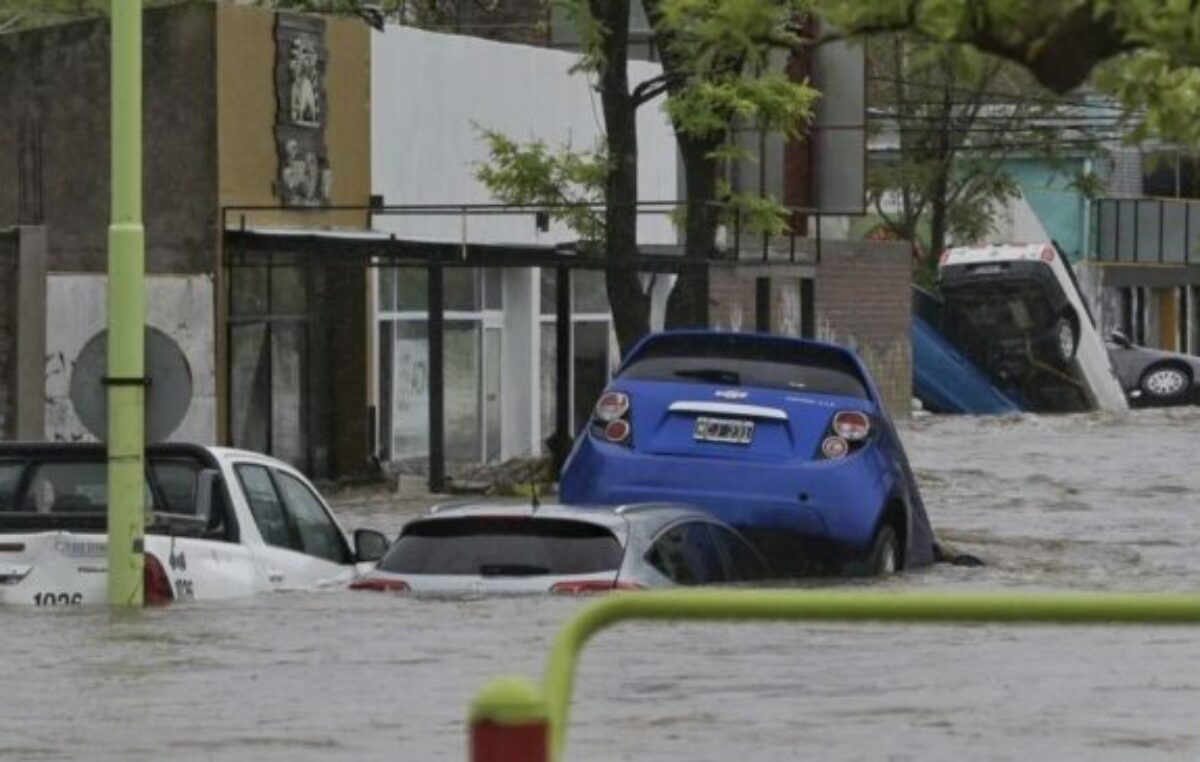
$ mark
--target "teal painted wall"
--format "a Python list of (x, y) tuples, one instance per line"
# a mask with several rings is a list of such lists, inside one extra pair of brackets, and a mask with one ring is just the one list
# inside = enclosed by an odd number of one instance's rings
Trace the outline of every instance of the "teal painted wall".
[(1089, 210), (1085, 197), (1071, 185), (1074, 177), (1084, 169), (1084, 159), (1059, 160), (1054, 166), (1044, 159), (1014, 159), (1007, 162), (1005, 168), (1018, 184), (1027, 202), (1045, 229), (1072, 261), (1077, 261), (1085, 257), (1084, 247), (1086, 242), (1085, 227)]

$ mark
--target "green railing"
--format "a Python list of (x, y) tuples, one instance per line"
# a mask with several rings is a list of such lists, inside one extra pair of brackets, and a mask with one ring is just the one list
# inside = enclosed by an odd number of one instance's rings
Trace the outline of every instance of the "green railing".
[[(636, 620), (807, 621), (867, 621), (918, 624), (951, 624), (974, 623), (1086, 625), (1200, 625), (1200, 595), (1166, 594), (1035, 593), (931, 593), (816, 591), (687, 590), (613, 594), (587, 605), (560, 631), (550, 655), (541, 688), (522, 678), (502, 678), (486, 686), (472, 706), (471, 721), (476, 728), (481, 721), (502, 724), (547, 723), (549, 759), (562, 759), (576, 666), (583, 647), (594, 634), (621, 621)], [(505, 758), (478, 754), (477, 759)]]

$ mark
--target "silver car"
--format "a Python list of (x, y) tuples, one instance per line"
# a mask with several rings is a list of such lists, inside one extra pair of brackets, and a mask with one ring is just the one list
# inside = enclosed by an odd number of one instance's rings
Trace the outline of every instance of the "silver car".
[(377, 568), (352, 584), (351, 589), (442, 595), (574, 593), (673, 586), (749, 582), (771, 578), (773, 573), (756, 549), (735, 530), (698, 509), (676, 504), (640, 504), (609, 508), (577, 508), (559, 505), (534, 506), (509, 502), (482, 501), (436, 508), (406, 525)]
[(1111, 334), (1108, 344), (1109, 356), (1124, 389), (1132, 401), (1144, 405), (1164, 405), (1200, 401), (1200, 357), (1150, 348), (1134, 344), (1123, 333), (1115, 331)]

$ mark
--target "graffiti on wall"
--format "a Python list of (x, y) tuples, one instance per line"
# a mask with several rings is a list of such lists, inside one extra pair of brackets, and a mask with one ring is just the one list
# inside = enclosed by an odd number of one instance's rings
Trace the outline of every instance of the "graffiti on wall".
[(410, 339), (398, 338), (395, 343), (392, 379), (392, 431), (394, 456), (419, 457), (428, 455), (429, 392), (428, 385), (428, 341), (424, 339)]
[[(166, 275), (147, 277), (147, 323), (165, 333), (182, 349), (192, 373), (193, 395), (182, 422), (168, 440), (216, 444), (215, 342), (213, 328), (213, 288), (211, 275), (182, 276)], [(107, 311), (106, 277), (102, 275), (50, 274), (47, 278), (45, 389), (45, 438), (54, 441), (94, 441), (76, 413), (70, 397), (71, 377), (78, 357), (86, 342), (106, 325)]]
[(324, 44), (325, 26), (324, 20), (280, 13), (276, 18), (276, 119), (275, 130), (278, 165), (277, 194), (285, 206), (321, 206), (328, 203), (332, 184), (332, 171), (329, 166), (325, 137), (328, 110), (324, 83), (328, 52)]

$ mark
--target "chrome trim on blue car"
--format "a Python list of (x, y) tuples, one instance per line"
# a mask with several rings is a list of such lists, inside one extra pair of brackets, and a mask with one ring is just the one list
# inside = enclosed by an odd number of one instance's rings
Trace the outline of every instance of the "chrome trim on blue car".
[(668, 409), (672, 412), (680, 412), (706, 414), (719, 414), (787, 421), (788, 417), (785, 411), (778, 408), (744, 404), (717, 402), (687, 401), (672, 402)]

